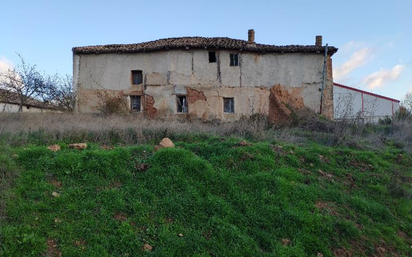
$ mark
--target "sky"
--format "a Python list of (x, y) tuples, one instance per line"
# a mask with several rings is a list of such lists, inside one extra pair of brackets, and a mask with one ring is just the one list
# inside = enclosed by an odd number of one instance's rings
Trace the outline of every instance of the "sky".
[(0, 30), (0, 72), (21, 62), (17, 54), (21, 54), (27, 63), (37, 65), (38, 69), (49, 74), (72, 74), (72, 47), (90, 45), (138, 43), (162, 38), (186, 36), (225, 37), (247, 40), (247, 29), (255, 29), (257, 43), (280, 45), (298, 44), (305, 45), (314, 45), (316, 35), (322, 35), (324, 44), (338, 47), (339, 51), (333, 56), (334, 82), (350, 86), (401, 100), (407, 92), (412, 91), (412, 0), (337, 0), (333, 1), (315, 0), (291, 0), (287, 1), (269, 0), (240, 1), (228, 0), (179, 0), (175, 1), (149, 0), (86, 1), (88, 0), (19, 1), (3, 0), (0, 6), (0, 19), (2, 30)]

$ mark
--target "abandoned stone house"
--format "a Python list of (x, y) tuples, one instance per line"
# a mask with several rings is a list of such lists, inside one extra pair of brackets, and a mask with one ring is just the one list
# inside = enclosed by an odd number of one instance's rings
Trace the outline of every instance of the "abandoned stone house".
[(124, 96), (127, 100), (129, 109), (150, 118), (184, 117), (197, 118), (205, 120), (219, 119), (224, 120), (236, 120), (243, 116), (247, 117), (256, 114), (263, 114), (276, 121), (281, 114), (288, 112), (290, 107), (299, 108), (307, 107), (317, 112), (321, 112), (329, 118), (333, 118), (333, 98), (332, 55), (337, 52), (338, 48), (322, 46), (322, 36), (317, 36), (314, 45), (295, 45), (279, 46), (255, 43), (255, 32), (249, 29), (248, 41), (228, 38), (185, 37), (162, 39), (144, 43), (89, 46), (73, 48), (73, 78), (78, 97), (76, 110), (81, 113), (93, 113), (98, 112), (99, 101), (98, 92), (109, 93), (114, 96)]

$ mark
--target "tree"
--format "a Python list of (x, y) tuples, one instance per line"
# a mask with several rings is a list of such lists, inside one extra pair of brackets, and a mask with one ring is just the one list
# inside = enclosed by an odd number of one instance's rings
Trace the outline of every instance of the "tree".
[(412, 92), (408, 92), (405, 96), (403, 100), (402, 101), (401, 106), (408, 110), (410, 114), (411, 112), (412, 114)]
[(68, 75), (62, 78), (59, 74), (50, 75), (42, 74), (38, 71), (36, 65), (31, 65), (26, 63), (23, 57), (19, 55), (21, 63), (15, 67), (5, 72), (0, 74), (0, 90), (0, 100), (7, 100), (11, 95), (18, 96), (19, 112), (22, 112), (24, 106), (31, 100), (38, 100), (41, 104), (42, 110), (48, 107), (55, 107), (62, 111), (73, 111), (75, 106), (76, 95), (73, 89), (72, 77)]
[(76, 98), (76, 93), (73, 89), (73, 81), (72, 76), (68, 75), (67, 75), (63, 78), (59, 78), (59, 83), (57, 83), (57, 85), (54, 96), (54, 103), (58, 106), (60, 110), (72, 112), (75, 108)]
[(44, 85), (43, 77), (41, 75), (37, 70), (36, 65), (27, 64), (21, 55), (19, 55), (21, 62), (22, 63), (13, 68), (9, 68), (5, 73), (0, 74), (1, 77), (0, 82), (0, 87), (9, 93), (16, 94), (18, 99), (19, 105), (19, 112), (22, 112), (24, 106), (28, 101), (30, 99), (35, 96)]

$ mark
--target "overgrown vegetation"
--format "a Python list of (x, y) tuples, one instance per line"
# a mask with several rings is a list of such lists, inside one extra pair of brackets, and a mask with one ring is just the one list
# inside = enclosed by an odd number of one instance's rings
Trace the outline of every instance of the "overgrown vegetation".
[[(56, 115), (0, 115), (0, 184), (0, 256), (130, 256), (143, 255), (166, 256), (379, 256), (406, 256), (411, 253), (412, 237), (412, 191), (410, 185), (412, 178), (412, 158), (410, 152), (411, 130), (407, 130), (408, 120), (396, 119), (384, 124), (368, 125), (357, 123), (333, 123), (323, 118), (309, 115), (296, 121), (295, 127), (281, 128), (270, 125), (264, 117), (256, 116), (233, 123), (145, 120), (132, 116), (116, 117)], [(164, 137), (171, 137), (177, 148), (154, 151), (154, 146)], [(68, 143), (87, 142), (90, 146), (84, 151), (68, 149)], [(62, 146), (62, 151), (53, 152), (45, 148), (54, 142)]]

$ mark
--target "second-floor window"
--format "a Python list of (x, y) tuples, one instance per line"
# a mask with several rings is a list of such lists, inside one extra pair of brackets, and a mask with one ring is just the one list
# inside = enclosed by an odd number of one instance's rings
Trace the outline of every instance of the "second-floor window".
[(217, 59), (216, 58), (216, 52), (212, 51), (213, 52), (209, 52), (209, 63), (215, 63)]
[(132, 84), (134, 85), (138, 85), (142, 83), (143, 81), (142, 71), (140, 70), (133, 70), (131, 71), (132, 75)]
[(230, 54), (230, 66), (238, 66), (239, 64), (239, 55), (237, 54)]

